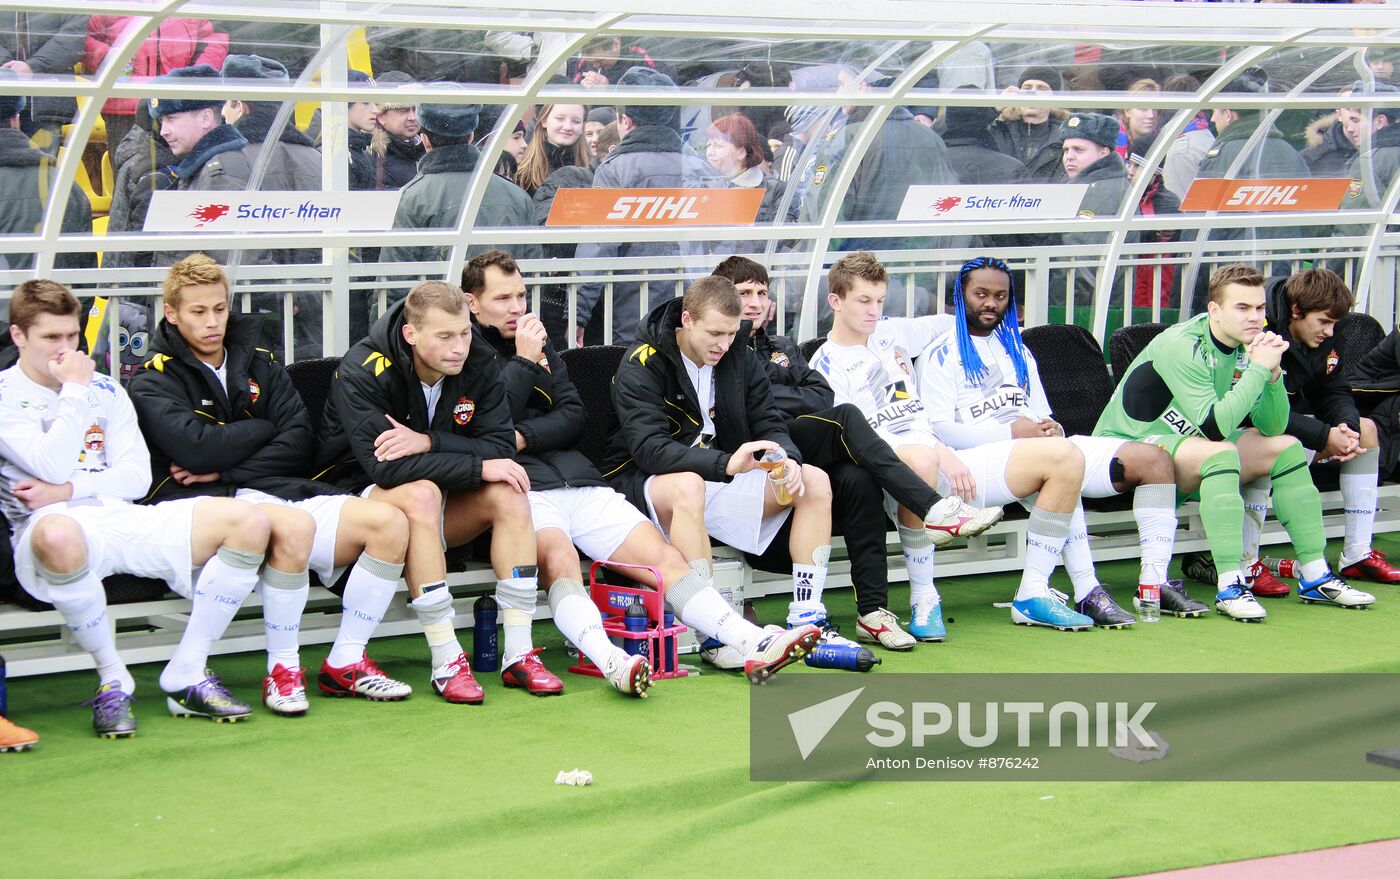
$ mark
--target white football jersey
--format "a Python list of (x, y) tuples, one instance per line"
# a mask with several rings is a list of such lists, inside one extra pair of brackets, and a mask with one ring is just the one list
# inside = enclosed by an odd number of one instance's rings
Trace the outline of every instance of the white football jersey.
[(888, 318), (881, 320), (865, 345), (843, 346), (828, 340), (815, 353), (811, 366), (824, 376), (833, 389), (836, 404), (851, 403), (860, 409), (873, 428), (897, 435), (913, 429), (927, 429), (924, 407), (916, 385), (913, 361), (915, 356), (952, 326), (953, 315), (936, 315), (915, 318)]
[[(949, 331), (931, 344), (917, 359), (917, 375), (928, 417), (936, 429), (949, 423), (972, 426), (1006, 425), (1005, 432), (997, 431), (997, 438), (1010, 439), (1010, 424), (1022, 417), (1037, 419), (1051, 418), (1051, 410), (1039, 379), (1036, 362), (1029, 349), (1023, 349), (1028, 369), (1028, 387), (1023, 388), (1018, 382), (1014, 363), (1000, 341), (993, 336), (971, 338), (986, 370), (980, 380), (970, 380), (965, 373), (955, 331)], [(989, 434), (983, 440), (993, 439)]]
[(54, 484), (72, 483), (74, 500), (99, 496), (133, 500), (143, 497), (151, 485), (150, 458), (131, 403), (125, 391), (110, 377), (96, 373), (88, 386), (69, 383), (56, 392), (29, 379), (18, 364), (0, 373), (0, 507), (16, 533), (25, 525), (32, 511), (12, 493), (15, 483), (33, 478)]

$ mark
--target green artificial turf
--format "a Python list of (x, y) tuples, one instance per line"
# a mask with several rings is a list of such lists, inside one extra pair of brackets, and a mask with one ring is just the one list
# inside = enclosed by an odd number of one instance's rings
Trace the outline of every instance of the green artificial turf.
[[(12, 719), (39, 731), (44, 739), (33, 752), (1, 755), (0, 877), (133, 876), (712, 876), (783, 875), (1114, 876), (1400, 836), (1400, 783), (751, 783), (748, 779), (748, 687), (737, 675), (714, 672), (657, 685), (648, 701), (626, 700), (598, 680), (565, 674), (566, 695), (544, 700), (504, 689), (496, 675), (482, 675), (488, 698), (483, 706), (448, 706), (429, 693), (421, 637), (375, 640), (371, 652), (388, 672), (412, 682), (417, 693), (405, 703), (381, 704), (313, 697), (312, 712), (302, 719), (276, 718), (260, 707), (252, 721), (229, 726), (167, 716), (155, 682), (160, 665), (137, 666), (140, 732), (134, 740), (105, 742), (90, 735), (88, 710), (72, 707), (90, 695), (90, 672), (10, 681)], [(1097, 671), (1400, 671), (1400, 587), (1375, 586), (1379, 605), (1366, 613), (1271, 600), (1265, 625), (1240, 625), (1217, 615), (1116, 631), (1069, 634), (1015, 627), (990, 602), (1008, 600), (1013, 576), (948, 579), (942, 586), (950, 640), (902, 655), (885, 652), (881, 672)], [(253, 701), (264, 667), (260, 654), (216, 658), (215, 668), (237, 693)], [(535, 626), (548, 665), (560, 674), (567, 663), (557, 631), (548, 623)], [(1134, 564), (1101, 565), (1101, 574), (1125, 603)], [(556, 772), (578, 767), (594, 774), (590, 788), (556, 786)], [(834, 614), (852, 628), (853, 600), (846, 589), (827, 597)], [(764, 620), (779, 620), (786, 602), (774, 597), (757, 603)], [(315, 646), (302, 659), (315, 668), (327, 649)], [(782, 674), (846, 674), (796, 666)], [(906, 608), (907, 589), (895, 587), (891, 602)], [(1400, 550), (1400, 540), (1386, 537), (1378, 548)]]

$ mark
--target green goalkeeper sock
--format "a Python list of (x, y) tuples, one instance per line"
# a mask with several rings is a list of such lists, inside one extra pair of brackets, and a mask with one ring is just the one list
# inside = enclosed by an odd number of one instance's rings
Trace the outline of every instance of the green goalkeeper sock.
[(1237, 451), (1233, 449), (1214, 454), (1205, 460), (1200, 467), (1199, 510), (1217, 572), (1238, 571), (1243, 553), (1242, 531), (1244, 516), (1244, 506), (1240, 491), (1240, 459)]
[(1277, 456), (1270, 472), (1273, 482), (1273, 502), (1276, 513), (1291, 539), (1297, 559), (1304, 564), (1323, 559), (1325, 539), (1319, 493), (1311, 478), (1305, 453), (1300, 445), (1295, 443), (1289, 446)]

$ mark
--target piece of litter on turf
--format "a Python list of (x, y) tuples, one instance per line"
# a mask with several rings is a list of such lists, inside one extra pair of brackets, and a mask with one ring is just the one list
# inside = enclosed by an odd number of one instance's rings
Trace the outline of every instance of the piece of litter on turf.
[(571, 771), (561, 771), (556, 775), (555, 784), (578, 786), (585, 786), (592, 783), (593, 778), (590, 772), (576, 768)]
[(1040, 798), (1041, 801), (1052, 800), (1054, 799), (1054, 796), (1045, 796)]

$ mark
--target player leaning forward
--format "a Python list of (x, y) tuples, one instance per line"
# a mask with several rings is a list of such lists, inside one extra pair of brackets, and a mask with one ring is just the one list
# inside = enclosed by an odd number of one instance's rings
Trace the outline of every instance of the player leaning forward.
[[(528, 476), (530, 505), (540, 569), (556, 626), (623, 694), (644, 696), (651, 682), (647, 658), (627, 653), (607, 637), (600, 614), (584, 586), (577, 546), (594, 559), (656, 568), (666, 583), (685, 589), (694, 585), (695, 574), (644, 515), (608, 485), (591, 461), (577, 448), (587, 417), (579, 393), (538, 317), (528, 313), (526, 288), (515, 260), (505, 251), (491, 250), (473, 257), (463, 269), (462, 282), (475, 322), (474, 332), (496, 350), (515, 429), (516, 458)], [(621, 571), (653, 587), (660, 586), (648, 571), (628, 567)]]
[[(1022, 341), (1017, 322), (1011, 271), (1002, 260), (983, 256), (965, 263), (954, 282), (956, 325), (916, 360), (921, 395), (938, 438), (959, 451), (1018, 438), (1065, 435), (1062, 427), (1054, 421), (1034, 357)], [(1132, 490), (1134, 518), (1138, 526), (1141, 557), (1139, 584), (1159, 587), (1163, 612), (1192, 618), (1208, 612), (1208, 605), (1190, 598), (1181, 582), (1167, 580), (1177, 522), (1174, 476), (1170, 456), (1158, 447), (1112, 437), (1069, 436), (1086, 458), (1081, 497), (1105, 498)], [(1077, 507), (1062, 559), (1073, 584), (1075, 608), (1102, 627), (1120, 627), (1133, 623), (1135, 617), (1119, 608), (1096, 577), (1082, 507)]]
[(230, 313), (228, 280), (213, 258), (197, 252), (171, 266), (164, 283), (164, 315), (152, 334), (150, 359), (131, 381), (131, 396), (151, 448), (154, 488), (146, 502), (205, 496), (235, 497), (256, 505), (271, 522), (271, 538), (256, 589), (261, 595), (268, 654), (263, 703), (276, 714), (295, 716), (308, 711), (304, 673), (299, 658), (299, 627), (309, 593), (310, 570), (328, 587), (351, 565), (344, 587), (342, 621), (334, 644), (320, 671), (319, 687), (327, 695), (398, 701), (412, 694), (409, 686), (386, 676), (366, 654), (366, 645), (390, 604), (402, 569), (409, 529), (403, 513), (389, 505), (333, 491), (329, 485), (302, 478), (314, 456), (314, 430), (306, 407), (282, 365), (265, 349), (256, 347), (261, 318)]
[(170, 711), (177, 716), (203, 716), (226, 722), (250, 715), (249, 706), (237, 699), (205, 667), (208, 654), (256, 583), (270, 533), (267, 517), (250, 504), (227, 498), (190, 498), (147, 506), (130, 504), (150, 489), (150, 461), (131, 401), (115, 380), (94, 373), (94, 360), (78, 350), (80, 304), (66, 288), (49, 280), (25, 282), (15, 290), (10, 304), (11, 336), (19, 351), (19, 363), (0, 374), (0, 456), (4, 456), (0, 502), (13, 530), (16, 576), (26, 592), (57, 607), (75, 642), (93, 656), (100, 682), (93, 703), (93, 728), (104, 738), (134, 735), (133, 678), (118, 655), (101, 578), (120, 572), (161, 579), (193, 603), (185, 633), (159, 679)]
[[(1254, 267), (1236, 263), (1217, 270), (1209, 281), (1207, 313), (1171, 328), (1156, 337), (1133, 362), (1095, 428), (1096, 436), (1115, 436), (1159, 445), (1172, 455), (1179, 492), (1198, 495), (1200, 514), (1218, 576), (1216, 610), (1236, 620), (1259, 621), (1267, 615), (1248, 588), (1242, 564), (1244, 507), (1240, 486), (1266, 476), (1272, 481), (1275, 511), (1288, 533), (1302, 565), (1299, 595), (1306, 601), (1330, 602), (1346, 607), (1369, 606), (1374, 597), (1354, 589), (1333, 574), (1323, 556), (1325, 543), (1319, 495), (1308, 471), (1308, 456), (1296, 438), (1285, 434), (1290, 408), (1279, 365), (1289, 342), (1265, 328), (1265, 279)], [(1240, 427), (1247, 417), (1254, 427)]]
[(394, 305), (343, 358), (332, 384), (321, 427), (321, 479), (403, 510), (409, 521), (409, 541), (404, 571), (411, 599), (433, 656), (430, 681), (435, 692), (451, 703), (479, 704), (485, 699), (455, 632), (453, 599), (447, 585), (444, 547), (460, 546), (491, 529), (491, 564), (498, 581), (494, 597), (503, 612), (503, 684), (542, 696), (562, 693), (563, 683), (542, 664), (531, 641), (531, 623), (537, 600), (535, 540), (527, 497), (528, 477), (515, 460), (511, 416), (494, 352), (485, 341), (474, 338), (467, 297), (455, 284), (429, 280), (414, 287), (404, 300)]
[[(732, 281), (711, 275), (692, 284), (683, 297), (656, 306), (638, 329), (638, 340), (626, 352), (613, 381), (612, 400), (621, 426), (611, 441), (603, 469), (605, 477), (640, 510), (645, 510), (691, 565), (695, 575), (670, 586), (667, 597), (680, 619), (703, 636), (743, 652), (745, 672), (756, 683), (810, 651), (821, 634), (815, 625), (803, 624), (779, 631), (762, 631), (729, 606), (708, 581), (712, 576), (711, 536), (743, 552), (762, 553), (787, 525), (795, 581), (825, 579), (830, 536), (830, 486), (823, 471), (804, 464), (773, 401), (766, 370), (746, 344), (749, 325), (741, 320), (741, 298)], [(755, 456), (773, 449), (787, 453), (784, 481), (793, 501), (781, 504)]]

